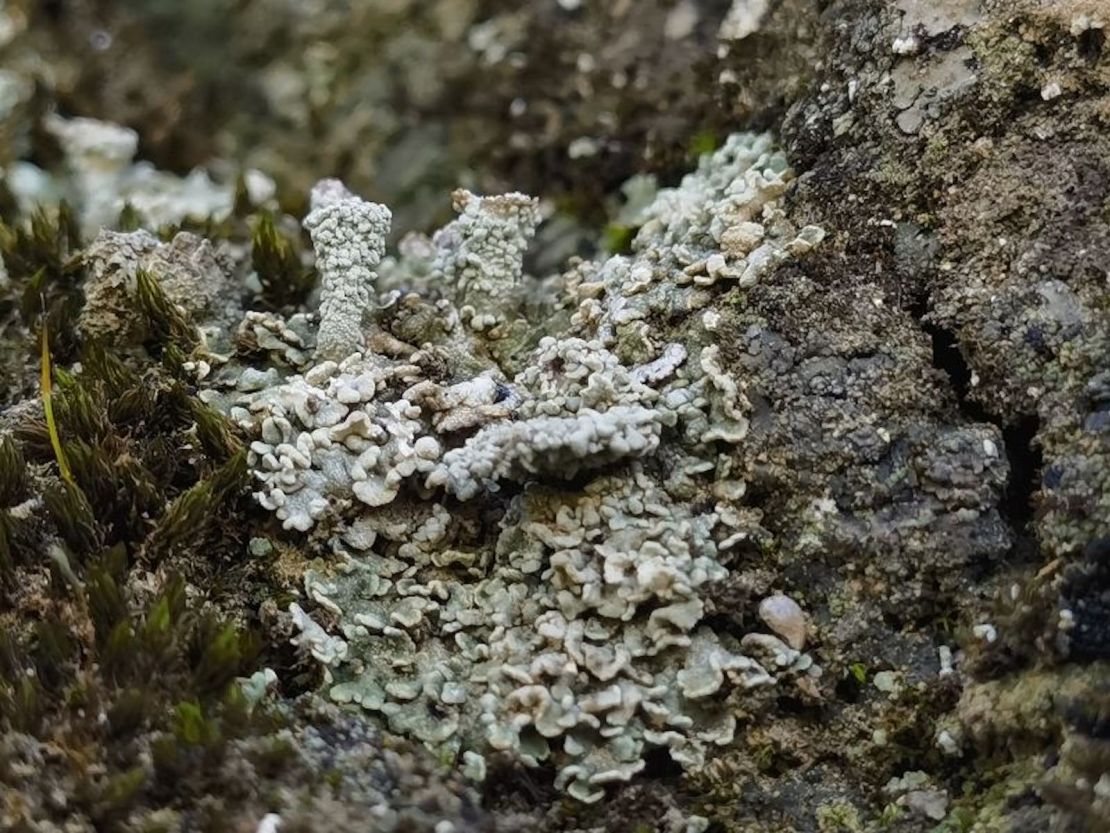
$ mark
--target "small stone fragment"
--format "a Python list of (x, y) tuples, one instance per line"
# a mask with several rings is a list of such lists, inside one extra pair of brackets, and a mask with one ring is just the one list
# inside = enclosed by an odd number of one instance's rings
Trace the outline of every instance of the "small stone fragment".
[(763, 599), (759, 606), (759, 617), (793, 649), (799, 651), (803, 649), (806, 641), (806, 618), (800, 606), (791, 598), (782, 594), (776, 594)]

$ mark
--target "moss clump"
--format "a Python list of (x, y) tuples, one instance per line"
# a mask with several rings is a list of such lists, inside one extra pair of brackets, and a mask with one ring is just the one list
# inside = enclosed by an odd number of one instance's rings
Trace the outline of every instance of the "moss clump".
[(168, 550), (196, 539), (199, 531), (203, 530), (210, 520), (217, 517), (221, 506), (233, 495), (244, 490), (249, 482), (245, 451), (241, 450), (208, 479), (199, 482), (176, 498), (168, 507), (150, 536), (151, 549)]
[(17, 308), (23, 324), (29, 327), (37, 327), (40, 317), (44, 317), (50, 337), (50, 350), (55, 357), (70, 358), (77, 345), (74, 324), (83, 300), (79, 288), (84, 269), (77, 254), (82, 246), (76, 219), (67, 204), (63, 203), (54, 214), (41, 209), (33, 214), (26, 223), (14, 225), (0, 222), (0, 254), (12, 285), (0, 300), (0, 320), (4, 319), (12, 308)]
[(636, 227), (613, 223), (605, 227), (603, 238), (603, 248), (610, 254), (628, 254), (631, 250), (633, 240), (638, 229)]
[[(44, 621), (22, 635), (0, 635), (0, 729), (30, 735), (23, 745), (48, 742), (73, 754), (51, 757), (40, 774), (43, 790), (62, 785), (71, 800), (60, 806), (38, 806), (35, 820), (62, 824), (84, 816), (97, 830), (128, 830), (128, 818), (143, 807), (185, 804), (194, 796), (181, 780), (198, 779), (197, 793), (216, 797), (235, 788), (220, 785), (203, 773), (216, 772), (238, 738), (272, 732), (278, 725), (272, 714), (250, 708), (234, 680), (253, 669), (259, 641), (245, 632), (190, 608), (181, 579), (171, 579), (152, 602), (137, 606), (126, 586), (126, 552), (116, 547), (87, 566), (84, 587), (64, 603), (69, 625)], [(19, 762), (20, 750), (0, 748), (0, 773)], [(91, 640), (82, 641), (80, 633), (91, 633)], [(16, 822), (29, 823), (16, 812)]]
[(156, 278), (145, 270), (139, 270), (136, 275), (137, 285), (136, 296), (140, 312), (146, 316), (153, 340), (158, 344), (172, 343), (187, 352), (195, 348), (199, 342), (196, 330), (184, 312), (168, 298)]
[(831, 801), (817, 807), (815, 815), (819, 832), (824, 833), (862, 833), (863, 829), (858, 810), (851, 804), (845, 801)]
[(0, 506), (10, 506), (25, 496), (27, 485), (26, 463), (19, 445), (10, 437), (0, 437)]
[(314, 284), (314, 273), (303, 266), (298, 248), (293, 240), (279, 231), (272, 214), (262, 211), (254, 224), (251, 237), (251, 250), (252, 264), (262, 288), (262, 301), (273, 309), (293, 307), (303, 302)]
[[(234, 505), (234, 496), (246, 490), (242, 444), (230, 423), (187, 392), (186, 381), (158, 365), (149, 364), (141, 370), (96, 344), (89, 344), (83, 352), (83, 371), (77, 376), (58, 369), (55, 399), (58, 431), (73, 474), (73, 483), (55, 483), (43, 490), (47, 508), (64, 541), (79, 557), (93, 556), (102, 546), (125, 542), (150, 554), (162, 553), (189, 539), (197, 543)], [(32, 462), (51, 461), (49, 429), (42, 421), (33, 419), (23, 422), (16, 430)], [(17, 453), (6, 447), (0, 454), (0, 480), (15, 464), (3, 462)]]

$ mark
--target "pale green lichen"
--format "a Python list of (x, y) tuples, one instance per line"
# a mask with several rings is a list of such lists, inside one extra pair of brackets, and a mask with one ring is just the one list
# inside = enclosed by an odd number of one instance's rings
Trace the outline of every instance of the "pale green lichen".
[(302, 625), (318, 659), (327, 655), (332, 697), (383, 715), (391, 729), (432, 746), (483, 754), (505, 749), (532, 763), (551, 759), (560, 767), (557, 784), (584, 801), (597, 800), (605, 783), (627, 780), (643, 767), (646, 748), (661, 745), (684, 766), (702, 762), (707, 747), (731, 742), (736, 723), (721, 695), (728, 691), (775, 683), (776, 676), (806, 673), (811, 667), (799, 652), (790, 652), (786, 664), (764, 668), (745, 647), (704, 627), (700, 587), (723, 577), (712, 532), (721, 523), (715, 513), (696, 514), (671, 500), (645, 468), (637, 466), (592, 480), (579, 492), (531, 486), (511, 503), (492, 551), (452, 552), (450, 545), (460, 523), (441, 507), (406, 506), (411, 524), (375, 529), (378, 546), (393, 539), (399, 558), (370, 557), (350, 547), (341, 571), (332, 575), (310, 573), (305, 582), (309, 597), (340, 617), (341, 650), (310, 621)]
[(320, 326), (317, 337), (316, 360), (343, 360), (363, 348), (362, 320), (368, 309), (375, 278), (374, 270), (382, 258), (391, 221), (390, 211), (383, 206), (365, 201), (352, 194), (338, 180), (324, 180), (312, 190), (312, 210), (303, 223), (311, 235), (321, 277)]
[(499, 322), (501, 310), (515, 299), (523, 273), (522, 260), (540, 219), (538, 204), (534, 198), (518, 193), (482, 197), (461, 189), (452, 196), (459, 218), (441, 230), (433, 239), (437, 254), (432, 269), (432, 279), (446, 282), (453, 291), (455, 301), (464, 320), (475, 330), (488, 329)]
[[(315, 365), (283, 378), (246, 370), (228, 391), (205, 393), (255, 437), (250, 454), (260, 502), (294, 530), (323, 529), (337, 564), (306, 575), (306, 594), (327, 616), (293, 605), (297, 644), (326, 668), (330, 697), (380, 715), (392, 730), (462, 759), (468, 772), (480, 777), (488, 755), (508, 751), (526, 763), (554, 762), (557, 786), (583, 801), (597, 801), (608, 783), (627, 780), (644, 767), (647, 750), (662, 747), (682, 766), (699, 765), (710, 747), (731, 743), (737, 726), (729, 693), (819, 674), (793, 625), (768, 617), (796, 646), (768, 633), (724, 634), (706, 624), (706, 590), (726, 576), (726, 554), (752, 531), (727, 450), (746, 441), (752, 409), (742, 379), (704, 335), (717, 325), (715, 282), (749, 285), (820, 242), (820, 228), (793, 229), (778, 202), (792, 173), (766, 136), (733, 136), (677, 188), (661, 190), (639, 214), (631, 253), (573, 267), (539, 306), (553, 323), (511, 377), (501, 366), (498, 345), (526, 330), (521, 315), (538, 286), (523, 270), (524, 251), (539, 218), (537, 202), (522, 195), (455, 195), (460, 217), (431, 239), (407, 237), (400, 257), (378, 264), (384, 227), (363, 218), (365, 204), (335, 184), (333, 201), (316, 194), (309, 221), (325, 286)], [(243, 335), (299, 366), (306, 343), (277, 317), (253, 317)], [(344, 309), (343, 348), (330, 354), (320, 346), (335, 314), (328, 301), (339, 279), (358, 284)], [(702, 327), (666, 335), (650, 323), (654, 317), (701, 311)]]
[[(139, 145), (139, 134), (127, 127), (88, 118), (66, 118), (51, 114), (43, 124), (64, 152), (67, 177), (64, 182), (54, 182), (27, 164), (17, 183), (24, 183), (40, 197), (47, 196), (47, 190), (62, 191), (80, 208), (83, 229), (91, 236), (103, 228), (114, 227), (126, 207), (149, 227), (156, 228), (179, 223), (187, 219), (225, 219), (234, 207), (234, 189), (230, 184), (216, 184), (205, 170), (197, 169), (183, 177), (159, 170), (147, 162), (136, 162)], [(261, 172), (249, 171), (247, 177), (253, 201), (260, 204), (273, 196), (274, 185)]]

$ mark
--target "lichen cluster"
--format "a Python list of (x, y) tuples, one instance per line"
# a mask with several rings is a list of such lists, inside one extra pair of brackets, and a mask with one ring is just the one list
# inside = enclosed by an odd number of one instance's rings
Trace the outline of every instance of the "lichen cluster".
[[(586, 802), (600, 799), (605, 784), (627, 780), (643, 769), (648, 748), (663, 747), (683, 766), (701, 765), (707, 746), (729, 744), (737, 731), (731, 701), (748, 689), (821, 673), (810, 657), (771, 634), (752, 632), (738, 639), (706, 624), (705, 589), (726, 576), (721, 553), (745, 537), (745, 521), (733, 504), (744, 493), (744, 481), (730, 476), (728, 448), (745, 442), (751, 406), (714, 345), (694, 336), (662, 343), (648, 319), (665, 311), (699, 312), (711, 323), (717, 280), (751, 286), (775, 265), (808, 252), (823, 236), (819, 228), (793, 229), (778, 202), (792, 173), (766, 136), (734, 136), (676, 189), (664, 189), (644, 211), (631, 254), (576, 266), (545, 305), (562, 330), (527, 325), (520, 316), (532, 279), (524, 274), (522, 257), (538, 218), (536, 201), (521, 195), (455, 196), (459, 219), (385, 268), (385, 286), (374, 292), (386, 213), (329, 182), (317, 187), (306, 226), (314, 237), (323, 284), (316, 363), (300, 372), (221, 369), (201, 397), (222, 409), (248, 434), (257, 500), (290, 528), (328, 540), (336, 565), (307, 573), (304, 584), (315, 613), (293, 603), (296, 643), (326, 666), (330, 697), (380, 715), (392, 731), (461, 756), (469, 772), (480, 779), (491, 753), (507, 752), (532, 765), (551, 759), (559, 769), (556, 785)], [(498, 363), (498, 344), (527, 332), (535, 343), (511, 378)], [(462, 352), (471, 361), (453, 366), (449, 359)]]

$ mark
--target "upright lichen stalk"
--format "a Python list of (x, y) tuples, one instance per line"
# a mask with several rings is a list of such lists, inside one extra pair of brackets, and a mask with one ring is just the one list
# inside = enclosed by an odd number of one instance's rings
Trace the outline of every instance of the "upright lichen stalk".
[(385, 252), (385, 238), (390, 229), (391, 213), (385, 206), (365, 201), (350, 192), (337, 180), (322, 180), (311, 192), (311, 210), (303, 224), (311, 235), (321, 279), (320, 323), (315, 354), (318, 360), (342, 360), (363, 349), (362, 318), (370, 304), (370, 295), (376, 276), (374, 270)]
[(432, 273), (454, 288), (456, 302), (464, 319), (476, 330), (487, 329), (498, 322), (497, 312), (514, 298), (523, 274), (523, 257), (540, 221), (539, 203), (535, 198), (517, 192), (484, 197), (459, 189), (453, 195), (453, 206), (460, 216), (436, 235), (438, 254)]

